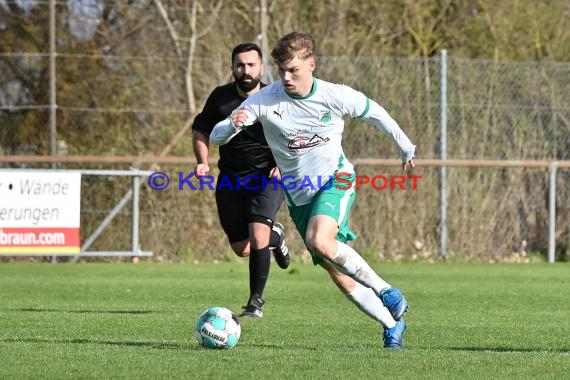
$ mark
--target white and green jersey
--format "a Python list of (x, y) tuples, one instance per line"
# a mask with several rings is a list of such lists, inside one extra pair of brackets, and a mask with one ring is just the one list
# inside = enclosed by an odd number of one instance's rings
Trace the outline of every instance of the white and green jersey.
[(344, 117), (360, 118), (372, 124), (395, 140), (400, 149), (402, 161), (409, 161), (414, 155), (415, 147), (398, 125), (383, 108), (360, 92), (345, 85), (335, 84), (314, 78), (311, 92), (305, 97), (296, 97), (286, 92), (281, 81), (277, 81), (247, 98), (240, 107), (248, 111), (248, 119), (244, 127), (235, 128), (229, 124), (230, 118), (218, 123), (211, 135), (211, 141), (215, 144), (224, 144), (242, 129), (258, 121), (262, 124), (266, 139), (284, 179), (290, 183), (294, 180), (297, 185), (285, 187), (289, 203), (298, 206), (308, 204), (321, 187), (326, 185), (328, 179), (335, 176), (338, 172), (354, 173), (353, 165), (346, 159), (342, 146), (342, 135), (344, 128)]

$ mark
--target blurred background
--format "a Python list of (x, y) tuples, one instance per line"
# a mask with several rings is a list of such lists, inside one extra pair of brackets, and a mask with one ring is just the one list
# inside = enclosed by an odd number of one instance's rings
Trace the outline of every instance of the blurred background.
[[(422, 176), (415, 191), (377, 191), (367, 186), (360, 190), (352, 216), (352, 229), (360, 235), (354, 246), (370, 260), (439, 260), (443, 255), (449, 259), (524, 262), (546, 260), (549, 248), (557, 260), (567, 260), (570, 252), (570, 55), (569, 1), (461, 1), (241, 0), (0, 0), (0, 168), (125, 169), (161, 170), (172, 177), (194, 171), (190, 124), (212, 89), (231, 80), (231, 49), (240, 42), (257, 42), (265, 53), (266, 83), (278, 79), (268, 52), (279, 37), (295, 29), (310, 32), (317, 39), (318, 78), (357, 88), (385, 107), (417, 145), (418, 166), (413, 174)], [(154, 260), (234, 260), (219, 224), (213, 191), (152, 190), (142, 178), (140, 189), (140, 248), (154, 252)], [(345, 154), (356, 162), (359, 174), (402, 174), (398, 164), (386, 164), (398, 157), (395, 144), (362, 121), (347, 121), (344, 137)], [(81, 236), (86, 240), (133, 187), (130, 176), (82, 176)], [(123, 207), (91, 246), (91, 250), (131, 250), (132, 209)], [(283, 206), (279, 215), (287, 230), (296, 260), (310, 260)], [(457, 161), (443, 170), (440, 158)], [(163, 158), (137, 162), (132, 156)], [(212, 148), (212, 160), (216, 163), (217, 151)]]

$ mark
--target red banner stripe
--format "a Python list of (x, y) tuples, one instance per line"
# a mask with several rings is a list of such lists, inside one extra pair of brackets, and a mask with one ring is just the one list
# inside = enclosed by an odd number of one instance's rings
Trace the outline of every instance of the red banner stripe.
[[(12, 228), (0, 227), (0, 247), (21, 246), (56, 247), (80, 247), (80, 229), (77, 227), (73, 228), (55, 227), (48, 228), (46, 227), (30, 228), (32, 227)], [(13, 234), (18, 235), (18, 240), (12, 238)], [(19, 241), (23, 243), (14, 244), (14, 240)]]

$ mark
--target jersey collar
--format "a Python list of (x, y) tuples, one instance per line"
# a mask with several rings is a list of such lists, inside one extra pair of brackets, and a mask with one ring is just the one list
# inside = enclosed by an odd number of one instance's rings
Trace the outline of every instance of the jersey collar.
[(313, 84), (311, 90), (307, 95), (303, 96), (298, 96), (291, 94), (287, 93), (287, 91), (284, 92), (291, 98), (299, 100), (303, 100), (306, 99), (310, 97), (316, 92), (317, 88), (317, 81), (315, 77), (313, 77)]

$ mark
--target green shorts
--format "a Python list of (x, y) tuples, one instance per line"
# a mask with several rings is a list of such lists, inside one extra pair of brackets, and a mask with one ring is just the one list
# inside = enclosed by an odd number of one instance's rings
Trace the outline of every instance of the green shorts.
[[(350, 178), (343, 177), (343, 182), (338, 182), (336, 178), (332, 178), (332, 186), (328, 182), (313, 198), (310, 204), (299, 206), (288, 206), (290, 215), (306, 246), (306, 234), (309, 222), (311, 218), (317, 215), (327, 215), (337, 220), (339, 230), (336, 238), (338, 241), (345, 242), (357, 239), (356, 234), (349, 229), (348, 224), (351, 208), (355, 199), (356, 193), (354, 189), (354, 176)], [(323, 259), (309, 250), (311, 254), (313, 262), (316, 265), (323, 261)], [(353, 184), (350, 189), (346, 189), (346, 179), (352, 180)], [(335, 186), (338, 184), (340, 189)]]

